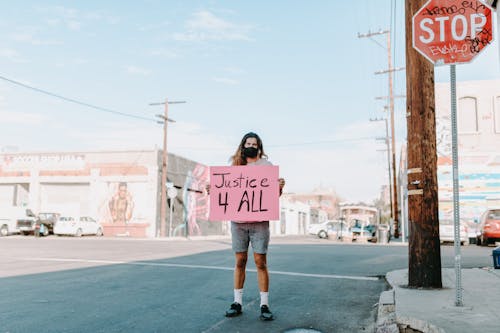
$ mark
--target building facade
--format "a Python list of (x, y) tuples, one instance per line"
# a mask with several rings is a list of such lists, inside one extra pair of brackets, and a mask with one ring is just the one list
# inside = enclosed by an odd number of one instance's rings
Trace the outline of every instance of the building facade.
[[(457, 82), (457, 120), (460, 217), (470, 221), (476, 220), (489, 207), (500, 207), (500, 80)], [(439, 211), (440, 218), (453, 218), (453, 191), (451, 135), (451, 110), (450, 87), (449, 83), (437, 83), (435, 88), (436, 104), (436, 135), (438, 163), (437, 161)], [(402, 213), (406, 221), (407, 214), (406, 179), (406, 151), (404, 148), (401, 155), (400, 182), (402, 186)]]
[[(204, 189), (208, 182), (209, 170), (207, 166), (173, 154), (168, 155), (167, 185), (177, 189), (175, 198), (167, 198), (167, 212), (165, 221), (160, 221), (160, 206), (162, 152), (158, 150), (142, 150), (136, 151), (58, 152), (30, 153), (0, 153), (0, 210), (4, 207), (27, 207), (37, 214), (41, 212), (54, 212), (75, 217), (84, 216), (91, 216), (103, 225), (105, 236), (159, 237), (160, 223), (165, 223), (167, 234), (173, 237), (222, 235), (230, 235), (230, 226), (228, 221), (218, 221), (210, 222), (208, 218), (209, 208), (208, 195)], [(280, 200), (280, 221), (271, 221), (271, 233), (275, 235), (296, 235), (305, 234), (313, 215), (322, 220), (327, 220), (327, 212), (320, 209), (311, 210), (308, 204), (295, 200), (285, 193)]]
[[(488, 81), (473, 81), (457, 83), (457, 107), (458, 159), (460, 203), (460, 216), (470, 220), (478, 218), (487, 208), (500, 205), (500, 80), (490, 80)], [(439, 203), (440, 217), (451, 218), (453, 214), (453, 189), (451, 147), (451, 125), (450, 88), (449, 84), (436, 84), (436, 113), (437, 135)]]
[[(158, 235), (160, 220), (159, 214), (161, 167), (161, 152), (157, 150), (137, 151), (67, 152), (33, 153), (0, 153), (0, 206), (22, 206), (32, 209), (35, 213), (44, 212), (58, 212), (64, 215), (79, 216), (91, 216), (103, 224), (105, 235), (121, 235), (141, 237), (154, 237)], [(207, 195), (201, 190), (208, 176), (208, 167), (175, 155), (169, 154), (167, 181), (179, 190), (176, 198), (168, 200), (167, 222), (172, 221), (171, 227), (173, 235), (197, 235), (220, 234), (223, 228), (221, 224), (208, 223)]]

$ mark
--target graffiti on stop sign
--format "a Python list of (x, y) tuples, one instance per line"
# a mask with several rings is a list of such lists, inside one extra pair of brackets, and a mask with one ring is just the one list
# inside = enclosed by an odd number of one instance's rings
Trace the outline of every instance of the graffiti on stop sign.
[(463, 14), (469, 9), (476, 11), (474, 12), (479, 12), (487, 8), (484, 4), (477, 0), (475, 1), (459, 1), (459, 5), (454, 4), (447, 6), (435, 6), (431, 8), (426, 8), (427, 15), (439, 15), (454, 14), (458, 13), (459, 14)]
[(413, 16), (413, 43), (415, 48), (433, 63), (440, 64), (463, 63), (469, 62), (493, 40), (491, 9), (486, 5), (479, 1), (439, 0), (430, 0)]

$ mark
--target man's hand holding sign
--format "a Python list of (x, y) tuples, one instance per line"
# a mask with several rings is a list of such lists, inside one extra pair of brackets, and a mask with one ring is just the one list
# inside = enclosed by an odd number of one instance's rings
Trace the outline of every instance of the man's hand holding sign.
[(275, 220), (279, 220), (279, 196), (285, 180), (279, 179), (279, 167), (270, 165), (262, 165), (260, 166), (244, 166), (210, 167), (210, 214), (209, 219), (212, 221), (223, 221), (227, 220), (251, 222), (258, 221)]

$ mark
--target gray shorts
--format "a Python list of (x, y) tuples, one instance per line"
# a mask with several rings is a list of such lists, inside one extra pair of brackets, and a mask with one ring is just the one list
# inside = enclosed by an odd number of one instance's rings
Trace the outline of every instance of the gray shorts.
[(264, 222), (241, 223), (231, 222), (232, 244), (232, 248), (234, 252), (247, 252), (250, 242), (252, 245), (253, 253), (266, 254), (267, 252), (270, 236), (269, 225), (269, 221), (262, 221)]

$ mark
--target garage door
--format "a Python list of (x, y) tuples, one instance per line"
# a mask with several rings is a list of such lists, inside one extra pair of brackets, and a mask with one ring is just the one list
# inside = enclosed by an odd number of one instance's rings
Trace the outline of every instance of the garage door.
[(40, 186), (40, 196), (41, 202), (40, 211), (54, 211), (66, 215), (89, 215), (89, 183), (72, 183), (64, 184), (42, 183)]

